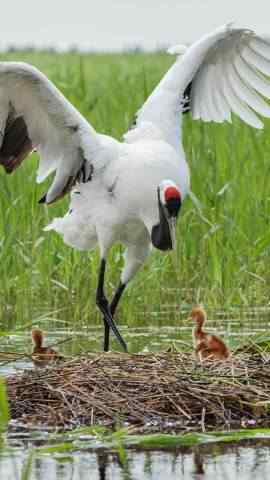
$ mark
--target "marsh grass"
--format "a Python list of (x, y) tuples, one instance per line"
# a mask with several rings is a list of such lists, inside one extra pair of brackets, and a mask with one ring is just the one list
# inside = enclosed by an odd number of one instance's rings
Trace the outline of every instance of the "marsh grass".
[(240, 442), (244, 440), (256, 440), (270, 438), (270, 429), (265, 428), (247, 429), (229, 432), (224, 431), (207, 433), (195, 432), (191, 432), (183, 434), (154, 434), (134, 435), (129, 428), (123, 428), (113, 433), (111, 430), (96, 426), (90, 427), (79, 428), (68, 434), (50, 434), (49, 442), (52, 444), (34, 448), (35, 456), (70, 452), (80, 450), (80, 448), (94, 450), (102, 445), (108, 449), (117, 451), (122, 458), (122, 463), (126, 462), (126, 448), (161, 449), (173, 449), (177, 447), (193, 447), (197, 445), (210, 444)]
[[(121, 323), (133, 324), (144, 322), (148, 312), (157, 311), (163, 303), (175, 303), (176, 307), (169, 320), (171, 324), (179, 319), (180, 310), (196, 302), (202, 302), (211, 307), (260, 305), (269, 303), (270, 201), (269, 191), (270, 177), (270, 122), (266, 121), (264, 131), (255, 131), (236, 119), (232, 125), (217, 125), (194, 122), (186, 115), (184, 121), (184, 143), (192, 174), (192, 191), (196, 197), (186, 199), (178, 228), (178, 265), (171, 255), (154, 252), (143, 269), (129, 287), (121, 307)], [(46, 189), (46, 185), (35, 185), (37, 155), (32, 155), (17, 172), (10, 176), (0, 173), (1, 192), (0, 215), (0, 268), (1, 288), (0, 307), (2, 324), (17, 328), (36, 321), (43, 316), (54, 321), (59, 319), (78, 325), (96, 322), (98, 315), (95, 306), (95, 291), (97, 280), (98, 252), (84, 253), (76, 252), (65, 246), (60, 238), (53, 234), (45, 234), (42, 229), (54, 216), (63, 215), (67, 208), (68, 198), (48, 208), (38, 205), (38, 200)], [(80, 55), (76, 54), (14, 53), (7, 56), (1, 55), (2, 59), (24, 60), (33, 63), (49, 76), (98, 131), (120, 138), (132, 122), (135, 113), (172, 62), (172, 57), (163, 54)], [(110, 296), (117, 282), (123, 262), (123, 250), (120, 245), (112, 249), (107, 288)], [(145, 314), (143, 319), (139, 318), (138, 310), (143, 310)]]
[(8, 398), (7, 396), (5, 380), (1, 377), (0, 378), (0, 456), (5, 449), (6, 449), (5, 436), (8, 427), (8, 423), (10, 418), (9, 409)]
[(1, 379), (0, 377), (0, 435), (2, 435), (6, 430), (9, 419), (9, 409), (5, 382), (2, 377)]

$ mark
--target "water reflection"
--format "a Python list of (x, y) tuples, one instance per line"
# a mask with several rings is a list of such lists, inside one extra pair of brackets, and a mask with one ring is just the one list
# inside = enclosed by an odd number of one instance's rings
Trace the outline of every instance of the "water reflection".
[(194, 473), (195, 475), (198, 480), (203, 477), (200, 477), (205, 474), (204, 463), (204, 458), (201, 452), (198, 448), (194, 448), (193, 460), (194, 462)]
[[(250, 444), (239, 446), (218, 445), (197, 447), (193, 450), (184, 448), (172, 452), (160, 451), (127, 451), (124, 463), (116, 453), (104, 451), (81, 451), (71, 455), (67, 454), (44, 455), (40, 457), (34, 458), (31, 465), (30, 453), (23, 450), (2, 454), (0, 458), (0, 478), (7, 480), (20, 480), (24, 478), (31, 480), (90, 480), (117, 480), (121, 479), (126, 480), (188, 480), (192, 479), (197, 480), (253, 480), (254, 478), (262, 480), (269, 478), (270, 460), (270, 445), (265, 443), (255, 447)], [(28, 478), (26, 475), (28, 468), (30, 472)]]

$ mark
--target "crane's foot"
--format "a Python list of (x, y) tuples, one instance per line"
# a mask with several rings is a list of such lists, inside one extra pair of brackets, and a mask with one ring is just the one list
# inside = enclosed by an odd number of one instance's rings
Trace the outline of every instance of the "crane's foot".
[[(96, 303), (98, 307), (103, 315), (104, 325), (104, 351), (108, 351), (109, 347), (109, 337), (110, 329), (112, 330), (117, 340), (125, 352), (127, 352), (127, 346), (118, 329), (113, 319), (113, 318), (108, 301), (104, 293), (104, 283), (105, 275), (106, 261), (103, 257), (101, 260), (99, 275), (98, 284), (96, 295)], [(117, 304), (119, 300), (124, 287), (121, 287), (121, 291), (120, 296), (118, 292)], [(114, 310), (114, 312), (116, 307), (112, 301)]]
[(127, 346), (118, 329), (112, 317), (110, 310), (109, 304), (105, 296), (101, 296), (103, 297), (97, 297), (97, 305), (102, 313), (103, 314), (104, 322), (104, 351), (108, 351), (109, 347), (109, 330), (111, 329), (113, 332), (118, 342), (126, 353), (128, 351)]

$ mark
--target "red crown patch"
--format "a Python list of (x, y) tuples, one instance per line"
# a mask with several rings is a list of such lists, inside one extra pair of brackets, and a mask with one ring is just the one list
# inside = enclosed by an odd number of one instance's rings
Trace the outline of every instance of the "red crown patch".
[(164, 193), (165, 199), (166, 202), (172, 199), (181, 199), (181, 197), (180, 193), (178, 189), (172, 186), (170, 186), (166, 188)]

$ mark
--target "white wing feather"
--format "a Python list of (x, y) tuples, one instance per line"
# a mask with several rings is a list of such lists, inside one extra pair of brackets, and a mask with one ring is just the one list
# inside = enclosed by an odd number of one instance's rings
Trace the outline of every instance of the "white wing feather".
[(257, 53), (261, 55), (265, 58), (269, 60), (270, 60), (270, 55), (269, 46), (270, 44), (263, 40), (263, 38), (260, 38), (256, 37), (252, 39), (251, 40), (249, 45), (251, 49), (252, 49)]
[(16, 159), (4, 157), (3, 153), (6, 130), (8, 119), (12, 112), (13, 118), (21, 117), (25, 123), (32, 147), (38, 150), (41, 158), (36, 181), (41, 182), (52, 172), (56, 170), (55, 178), (46, 196), (46, 202), (51, 203), (65, 192), (69, 184), (80, 175), (80, 170), (84, 168), (84, 174), (89, 175), (94, 154), (99, 145), (99, 138), (94, 130), (83, 117), (68, 101), (54, 85), (37, 69), (27, 64), (14, 62), (0, 62), (0, 130), (1, 134), (0, 149), (1, 164), (10, 167), (8, 172), (17, 167)]
[[(190, 98), (190, 107), (193, 118), (216, 122), (231, 121), (231, 114), (235, 113), (245, 122), (256, 128), (262, 128), (263, 124), (255, 113), (268, 117), (270, 112), (269, 106), (263, 97), (270, 98), (270, 81), (266, 76), (270, 75), (270, 37), (263, 35), (258, 35), (251, 30), (243, 28), (235, 28), (230, 24), (221, 27), (201, 39), (189, 47), (182, 57), (175, 62), (139, 111), (137, 117), (137, 127), (146, 122), (150, 122), (159, 128), (166, 140), (174, 146), (179, 146), (181, 139), (179, 120), (179, 113), (181, 113), (181, 99), (188, 85), (192, 82)], [(169, 51), (177, 53), (177, 48)]]
[(223, 120), (223, 114), (220, 110), (219, 105), (216, 100), (216, 96), (220, 94), (217, 90), (216, 78), (216, 74), (215, 70), (213, 66), (211, 66), (208, 70), (206, 78), (207, 98), (207, 107), (209, 111), (209, 113), (208, 118), (213, 119), (214, 119), (214, 121), (219, 123), (224, 121)]
[(241, 79), (247, 83), (251, 88), (255, 90), (260, 94), (266, 97), (266, 98), (270, 98), (270, 82), (262, 75), (257, 71), (256, 71), (249, 65), (239, 56), (233, 62), (236, 69)]
[[(206, 105), (203, 110), (204, 114), (199, 116), (202, 120), (209, 121), (218, 121), (214, 111), (208, 108), (206, 116), (205, 110), (209, 104), (209, 94), (213, 97), (215, 102), (224, 102), (224, 97), (227, 106), (229, 106), (229, 112), (227, 108), (223, 118), (225, 121), (231, 113), (235, 113), (245, 122), (256, 128), (262, 128), (263, 124), (255, 113), (268, 117), (270, 113), (270, 108), (262, 96), (270, 97), (270, 83), (264, 75), (270, 75), (270, 47), (251, 31), (243, 29), (236, 29), (229, 27), (226, 35), (223, 39), (219, 39), (208, 51), (204, 61), (200, 66), (200, 70), (195, 76), (196, 81), (195, 87), (199, 92), (196, 96), (197, 101)], [(196, 102), (192, 102), (192, 113), (198, 118), (196, 107)], [(203, 81), (205, 76), (211, 69), (211, 77), (208, 82)], [(213, 85), (217, 81), (219, 84), (219, 95)], [(264, 56), (268, 53), (269, 59)], [(258, 49), (263, 45), (260, 51)]]

